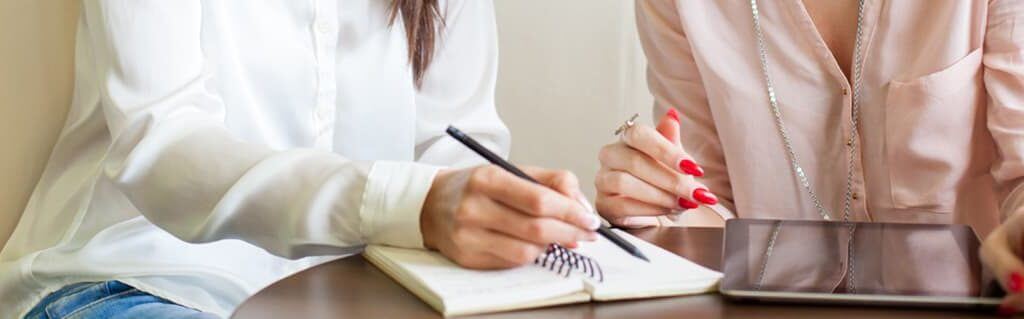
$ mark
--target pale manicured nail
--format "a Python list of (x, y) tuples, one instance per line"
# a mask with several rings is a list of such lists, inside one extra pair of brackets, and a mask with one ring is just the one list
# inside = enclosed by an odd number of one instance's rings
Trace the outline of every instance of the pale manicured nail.
[(583, 222), (587, 225), (587, 229), (592, 230), (597, 230), (601, 225), (601, 221), (599, 217), (593, 213), (587, 212), (582, 214), (583, 218)]
[(593, 232), (586, 232), (579, 236), (578, 241), (593, 241), (597, 240), (597, 234)]
[(589, 230), (596, 230), (601, 226), (602, 222), (593, 206), (589, 203), (585, 196), (581, 193), (576, 196), (577, 200), (585, 210), (582, 214), (582, 219), (583, 223), (587, 225)]
[(578, 190), (574, 191), (574, 196), (578, 201), (585, 202), (588, 200), (585, 194)]

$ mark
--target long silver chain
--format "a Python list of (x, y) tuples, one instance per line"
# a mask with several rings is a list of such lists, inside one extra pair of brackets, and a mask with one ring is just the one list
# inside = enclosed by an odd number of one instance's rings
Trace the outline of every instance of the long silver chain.
[(782, 221), (776, 221), (771, 234), (770, 235), (768, 244), (765, 255), (762, 261), (762, 265), (759, 273), (757, 281), (754, 288), (755, 291), (760, 291), (763, 285), (763, 283), (768, 264), (769, 259), (773, 253), (773, 249), (782, 225)]
[[(774, 223), (769, 239), (764, 258), (763, 258), (757, 281), (754, 286), (754, 291), (759, 291), (762, 289), (769, 261), (773, 253), (775, 245), (783, 224), (783, 220), (779, 220)], [(847, 293), (856, 293), (854, 248), (855, 238), (854, 234), (857, 228), (855, 223), (847, 223), (849, 236), (847, 248), (847, 260), (849, 260), (847, 287)]]
[[(781, 136), (793, 170), (800, 183), (809, 195), (821, 217), (826, 220), (832, 220), (831, 215), (822, 203), (812, 188), (804, 170), (800, 164), (787, 128), (784, 123), (778, 103), (774, 86), (769, 69), (766, 45), (760, 21), (757, 0), (750, 0), (754, 27), (757, 40), (760, 61), (772, 113)], [(860, 92), (861, 86), (861, 71), (862, 67), (861, 46), (865, 0), (859, 0), (856, 36), (854, 49), (853, 86), (853, 92), (851, 112), (851, 125), (847, 145), (849, 145), (849, 158), (843, 210), (843, 220), (848, 221), (850, 215), (852, 196), (853, 166), (855, 162), (858, 136)]]
[[(789, 133), (782, 118), (769, 68), (766, 45), (760, 21), (757, 0), (750, 0), (754, 28), (758, 46), (758, 51), (772, 113), (795, 175), (813, 202), (819, 214), (824, 220), (831, 220), (831, 215), (814, 192), (794, 150)], [(863, 30), (863, 22), (865, 10), (865, 0), (858, 0), (858, 6), (857, 25), (853, 59), (853, 92), (851, 110), (851, 125), (847, 144), (849, 148), (849, 156), (842, 218), (843, 222), (849, 222), (852, 203), (852, 189), (854, 165), (856, 160), (856, 150), (858, 138), (859, 113), (862, 67), (862, 54), (861, 50)], [(848, 223), (849, 238), (847, 248), (849, 265), (848, 272), (847, 289), (849, 293), (855, 293), (854, 260), (854, 233), (856, 229), (856, 224)], [(768, 262), (771, 256), (777, 237), (782, 225), (780, 220), (773, 229), (755, 288), (759, 291), (762, 286)]]

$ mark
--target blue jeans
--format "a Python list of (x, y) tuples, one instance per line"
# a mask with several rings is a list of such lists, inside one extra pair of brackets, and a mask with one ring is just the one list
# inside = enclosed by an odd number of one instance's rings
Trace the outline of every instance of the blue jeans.
[(26, 315), (24, 319), (92, 319), (96, 318), (113, 319), (145, 318), (162, 319), (217, 319), (217, 316), (188, 308), (138, 290), (118, 281), (80, 283), (67, 286), (47, 296)]

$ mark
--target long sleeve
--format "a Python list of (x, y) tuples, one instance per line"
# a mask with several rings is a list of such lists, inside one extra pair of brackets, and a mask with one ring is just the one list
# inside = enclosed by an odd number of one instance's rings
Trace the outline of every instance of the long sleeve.
[(676, 1), (636, 1), (637, 26), (641, 43), (648, 61), (647, 76), (648, 84), (655, 101), (655, 117), (665, 113), (670, 106), (679, 109), (681, 124), (681, 140), (684, 147), (705, 170), (705, 176), (701, 180), (720, 198), (720, 205), (712, 207), (722, 217), (733, 217), (734, 206), (731, 187), (724, 155), (701, 77), (689, 43), (681, 24)]
[(445, 11), (445, 29), (433, 62), (426, 72), (422, 86), (418, 93), (416, 101), (419, 114), (417, 125), (417, 161), (438, 165), (461, 167), (485, 163), (481, 158), (445, 134), (448, 125), (453, 125), (466, 132), (499, 155), (508, 156), (510, 137), (507, 129), (499, 118), (495, 108), (495, 92), (498, 64), (498, 50), (496, 24), (492, 0), (458, 0), (448, 2)]
[(1018, 28), (1024, 24), (1024, 2), (998, 0), (990, 2), (988, 22), (983, 57), (985, 86), (989, 96), (988, 102), (987, 125), (998, 149), (998, 159), (992, 170), (992, 174), (1008, 193), (1001, 206), (1002, 216), (1007, 216), (1024, 208), (1024, 61), (1024, 33)]
[(278, 150), (233, 136), (225, 124), (225, 102), (206, 85), (214, 76), (207, 65), (201, 43), (204, 11), (201, 1), (109, 0), (83, 2), (83, 9), (95, 64), (94, 74), (100, 79), (101, 102), (112, 144), (103, 164), (103, 174), (126, 195), (131, 204), (152, 223), (184, 241), (199, 243), (238, 238), (283, 257), (294, 258), (317, 254), (342, 253), (367, 243), (420, 247), (419, 210), (437, 168), (415, 163), (352, 161), (334, 153), (311, 149)]
[(417, 119), (416, 124), (416, 163), (378, 162), (370, 173), (363, 211), (364, 218), (372, 218), (382, 223), (377, 229), (386, 229), (391, 243), (404, 241), (407, 246), (422, 246), (422, 236), (419, 226), (419, 212), (437, 169), (444, 167), (460, 168), (486, 163), (483, 159), (444, 133), (448, 125), (454, 125), (472, 135), (484, 145), (504, 156), (508, 154), (510, 135), (495, 111), (494, 94), (497, 70), (497, 43), (493, 5), (490, 0), (448, 1), (442, 9), (445, 22), (434, 59), (424, 76), (423, 83), (416, 96)]

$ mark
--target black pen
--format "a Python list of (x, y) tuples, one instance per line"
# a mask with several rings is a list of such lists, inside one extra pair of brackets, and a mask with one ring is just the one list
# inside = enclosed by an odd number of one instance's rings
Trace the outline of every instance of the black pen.
[[(495, 154), (469, 136), (452, 126), (449, 126), (446, 131), (452, 137), (484, 158), (491, 163), (498, 166), (519, 177), (537, 184), (541, 184), (540, 183), (515, 166)], [(616, 234), (607, 226), (602, 223), (596, 232), (627, 252), (632, 255), (649, 263), (649, 259), (636, 247), (621, 237)]]

